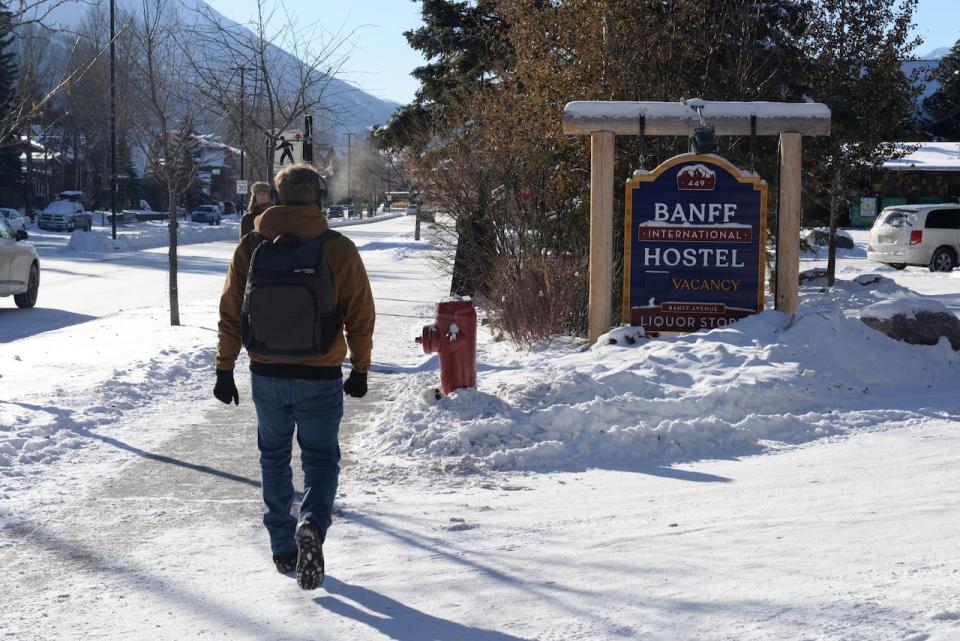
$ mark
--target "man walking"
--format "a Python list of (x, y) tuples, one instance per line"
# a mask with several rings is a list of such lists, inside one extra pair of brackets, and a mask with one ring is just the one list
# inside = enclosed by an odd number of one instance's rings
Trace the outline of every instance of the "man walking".
[[(252, 395), (257, 414), (263, 500), (267, 508), (264, 518), (277, 571), (287, 573), (296, 570), (298, 583), (302, 589), (317, 589), (325, 577), (322, 547), (330, 521), (338, 481), (340, 453), (337, 436), (343, 412), (343, 393), (358, 398), (366, 395), (376, 309), (360, 254), (350, 240), (330, 229), (316, 203), (320, 193), (321, 178), (310, 164), (288, 165), (276, 175), (274, 183), (280, 204), (269, 208), (256, 219), (255, 232), (243, 237), (232, 258), (221, 299), (214, 395), (223, 403), (240, 403), (233, 371), (242, 344), (250, 356)], [(305, 485), (299, 520), (290, 515), (294, 494), (290, 464), (294, 429), (301, 449)], [(352, 368), (347, 381), (342, 383), (341, 367), (349, 346)]]

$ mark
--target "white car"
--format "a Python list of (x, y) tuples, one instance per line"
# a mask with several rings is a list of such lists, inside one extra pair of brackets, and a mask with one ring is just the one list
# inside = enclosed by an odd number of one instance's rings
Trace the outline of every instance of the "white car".
[(26, 232), (27, 225), (27, 221), (25, 217), (20, 214), (17, 210), (9, 208), (0, 208), (0, 216), (6, 219), (9, 224), (14, 231), (22, 230)]
[(902, 269), (909, 265), (927, 267), (932, 271), (951, 272), (960, 262), (960, 204), (955, 203), (923, 205), (902, 205), (886, 208), (880, 212), (870, 232), (867, 256), (870, 260), (886, 264), (897, 269)]
[(22, 308), (32, 308), (36, 303), (38, 294), (40, 275), (40, 268), (38, 255), (33, 245), (25, 240), (28, 236), (26, 231), (20, 230), (15, 232), (4, 217), (0, 215), (0, 296), (13, 295), (16, 306)]

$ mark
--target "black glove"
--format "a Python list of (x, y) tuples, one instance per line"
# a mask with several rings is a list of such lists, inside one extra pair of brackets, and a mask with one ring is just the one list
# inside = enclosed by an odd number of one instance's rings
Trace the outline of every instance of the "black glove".
[(217, 399), (226, 404), (230, 404), (231, 400), (237, 405), (239, 404), (239, 395), (234, 380), (234, 375), (232, 370), (226, 370), (216, 369), (216, 383), (214, 389), (214, 395)]
[(362, 398), (368, 392), (367, 377), (367, 373), (355, 370), (351, 370), (350, 375), (343, 385), (344, 392), (348, 395), (355, 398)]

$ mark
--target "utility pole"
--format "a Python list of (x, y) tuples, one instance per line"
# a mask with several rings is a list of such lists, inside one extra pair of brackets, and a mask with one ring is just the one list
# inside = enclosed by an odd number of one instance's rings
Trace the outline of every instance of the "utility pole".
[(352, 161), (351, 157), (352, 143), (352, 138), (354, 134), (348, 132), (348, 160), (347, 164), (348, 184), (348, 197), (349, 207), (353, 205), (352, 196), (352, 188), (351, 177)]
[(33, 166), (32, 127), (32, 113), (28, 118), (27, 122), (26, 141), (26, 179), (25, 208), (27, 216), (31, 218), (31, 220), (35, 220), (34, 199)]
[(302, 145), (302, 161), (312, 164), (314, 163), (313, 152), (313, 115), (307, 114), (304, 118), (304, 137)]
[(240, 96), (241, 100), (240, 109), (240, 179), (244, 180), (244, 174), (245, 138), (244, 140), (245, 132), (245, 67), (240, 67)]
[[(241, 65), (229, 68), (233, 71), (239, 72), (240, 76), (240, 106), (239, 129), (240, 165), (240, 180), (245, 180), (245, 77), (246, 67)], [(238, 202), (238, 208), (242, 213), (243, 209), (243, 201)]]
[(116, 195), (117, 174), (116, 165), (116, 99), (115, 76), (115, 0), (110, 0), (110, 91), (111, 95), (110, 110), (111, 167), (110, 174), (110, 189), (112, 232), (112, 239), (117, 239), (117, 218)]

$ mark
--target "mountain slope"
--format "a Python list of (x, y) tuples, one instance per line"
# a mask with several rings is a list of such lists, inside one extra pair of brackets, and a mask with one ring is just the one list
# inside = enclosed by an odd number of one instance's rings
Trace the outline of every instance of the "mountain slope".
[[(400, 105), (392, 101), (383, 100), (371, 95), (354, 85), (339, 78), (332, 77), (323, 89), (324, 99), (324, 112), (337, 114), (335, 121), (328, 125), (328, 137), (335, 147), (346, 147), (346, 133), (363, 135), (370, 126), (385, 123)], [(254, 37), (253, 33), (246, 27), (227, 18), (215, 10), (202, 0), (173, 0), (172, 5), (176, 6), (184, 22), (197, 23), (202, 15), (214, 20), (223, 28), (241, 37)], [(47, 22), (52, 25), (56, 25), (63, 31), (78, 31), (92, 5), (79, 1), (74, 1), (58, 6), (52, 13)], [(271, 54), (281, 68), (291, 68), (301, 63), (295, 56), (277, 47), (271, 47)], [(117, 11), (123, 13), (142, 13), (142, 0), (117, 0)], [(217, 51), (210, 50), (210, 58), (215, 60)], [(100, 9), (106, 11), (106, 6)]]

